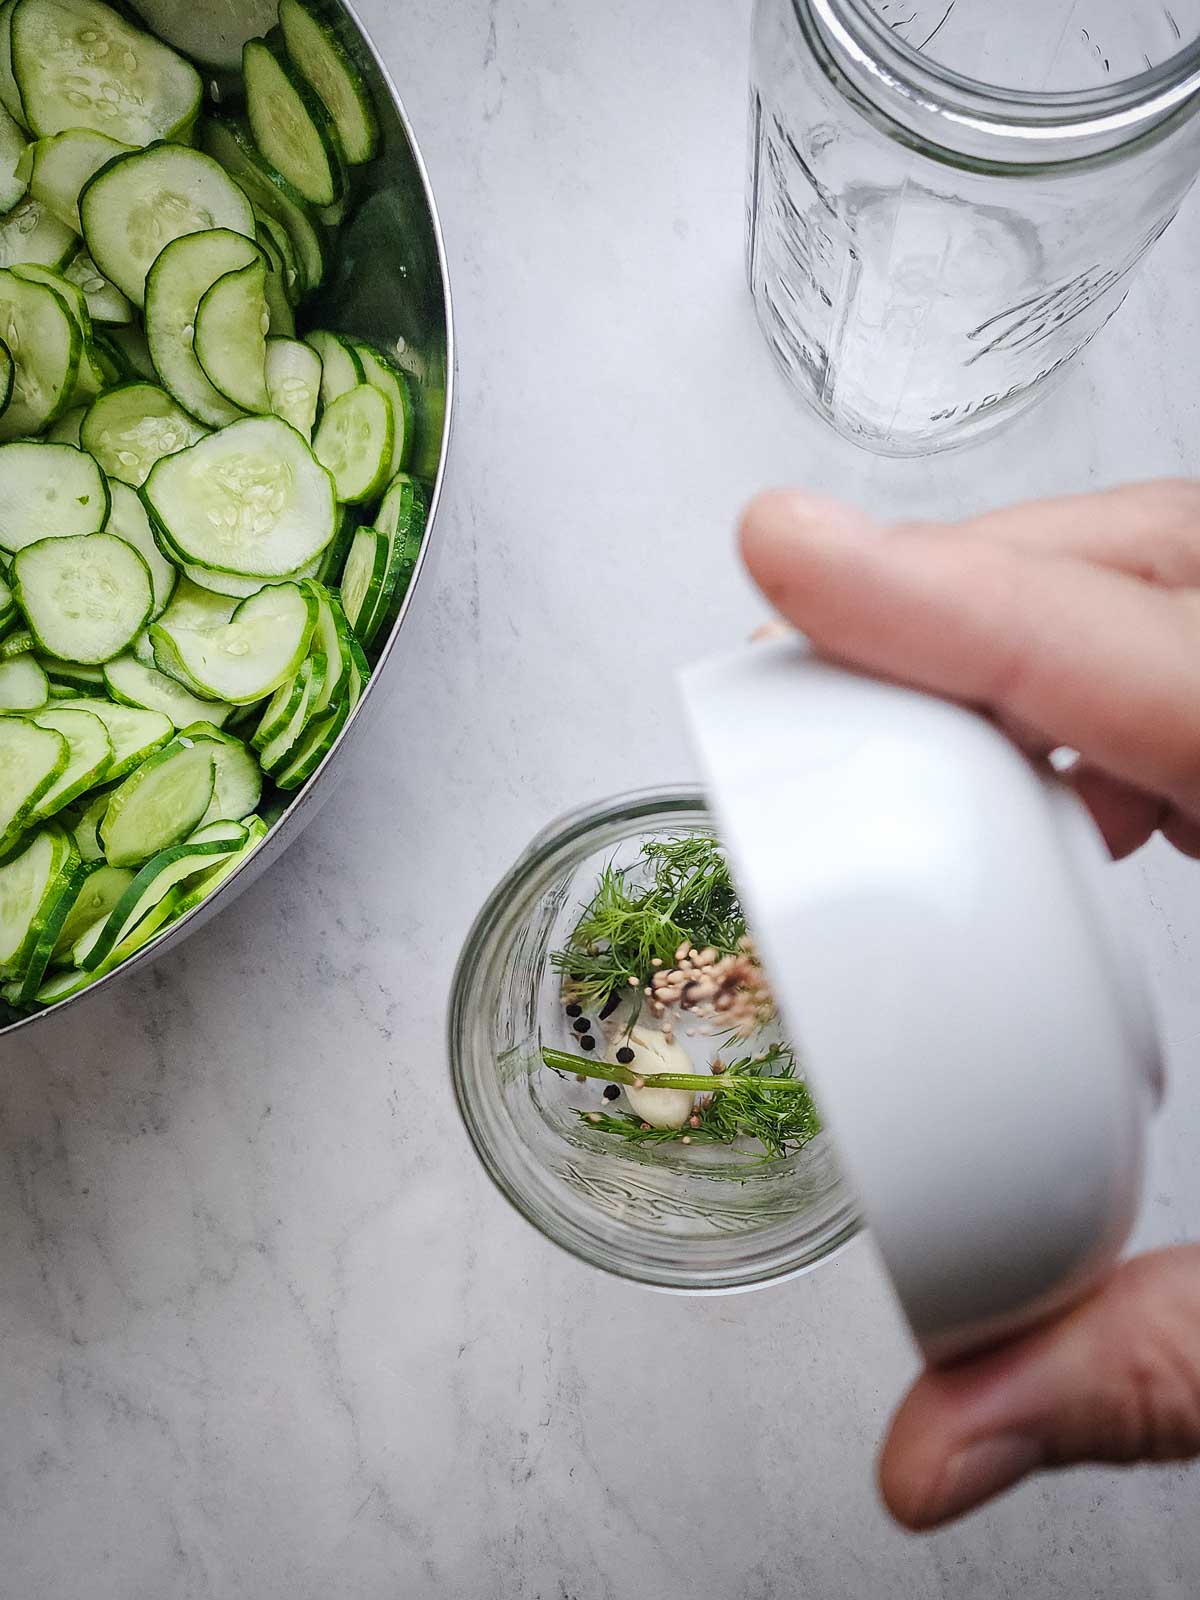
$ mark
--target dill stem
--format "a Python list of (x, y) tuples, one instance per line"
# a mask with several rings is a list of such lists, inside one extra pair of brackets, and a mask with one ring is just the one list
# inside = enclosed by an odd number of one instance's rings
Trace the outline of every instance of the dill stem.
[(714, 1093), (736, 1088), (753, 1088), (807, 1093), (807, 1084), (799, 1077), (751, 1077), (737, 1072), (721, 1075), (661, 1074), (640, 1074), (628, 1067), (602, 1062), (543, 1046), (541, 1054), (545, 1065), (555, 1071), (645, 1088), (677, 1089), (699, 1093)]

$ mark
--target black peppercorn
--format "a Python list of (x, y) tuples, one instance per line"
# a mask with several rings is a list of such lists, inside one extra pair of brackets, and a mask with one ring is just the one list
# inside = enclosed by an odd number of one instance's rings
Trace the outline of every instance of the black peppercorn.
[(590, 1035), (584, 1035), (579, 1042), (582, 1049), (586, 1052), (590, 1052), (594, 1050), (596, 1046), (596, 1041), (594, 1037)]
[(566, 1006), (566, 1015), (570, 1018), (577, 1018), (582, 1016), (582, 1006), (573, 1003)]
[(578, 1034), (587, 1034), (591, 1028), (591, 1024), (590, 1019), (582, 1016), (573, 1022), (573, 1030)]
[(603, 1092), (606, 1100), (610, 1101), (618, 1099), (621, 1091), (618, 1085), (609, 1083), (605, 1088)]
[(623, 1047), (617, 1051), (616, 1058), (617, 1062), (622, 1065), (628, 1065), (634, 1061), (635, 1057), (635, 1052), (630, 1047)]

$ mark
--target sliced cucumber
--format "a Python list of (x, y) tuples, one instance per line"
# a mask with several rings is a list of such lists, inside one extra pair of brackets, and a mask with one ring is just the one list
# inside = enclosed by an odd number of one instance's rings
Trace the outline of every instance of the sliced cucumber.
[(74, 892), (50, 956), (51, 963), (56, 964), (69, 957), (72, 948), (84, 933), (102, 919), (106, 919), (133, 881), (134, 875), (130, 869), (111, 867), (100, 859), (85, 857), (83, 863), (85, 870), (80, 873), (74, 887)]
[(71, 841), (60, 829), (50, 826), (37, 832), (20, 854), (0, 870), (0, 967), (12, 976), (20, 975), (62, 887), (61, 880), (64, 872), (72, 870), (79, 859)]
[(71, 831), (73, 839), (82, 859), (86, 862), (103, 862), (103, 850), (99, 842), (98, 829), (108, 806), (109, 790), (105, 788), (88, 801)]
[(60, 268), (70, 259), (78, 245), (78, 237), (68, 226), (52, 215), (46, 207), (31, 197), (27, 197), (0, 219), (0, 268), (23, 264), (38, 264)]
[(270, 332), (276, 336), (295, 337), (295, 322), (292, 305), (286, 289), (286, 269), (283, 258), (277, 250), (273, 236), (269, 234), (259, 218), (256, 233), (256, 237), (266, 259), (267, 268), (264, 285), (264, 295)]
[[(113, 784), (126, 776), (172, 738), (175, 730), (172, 722), (164, 713), (114, 703), (106, 698), (58, 702), (53, 711), (74, 709), (87, 711), (103, 723), (111, 745), (111, 761), (103, 776), (103, 783)], [(44, 713), (38, 713), (32, 719), (45, 726)]]
[(267, 266), (261, 253), (255, 261), (218, 279), (200, 300), (195, 323), (195, 353), (210, 383), (228, 400), (243, 411), (261, 413), (271, 409), (265, 380), (266, 338), (270, 322), (265, 293)]
[(182, 569), (186, 578), (198, 587), (207, 589), (216, 594), (235, 599), (246, 599), (271, 583), (282, 581), (299, 581), (317, 576), (318, 569), (324, 560), (323, 555), (295, 573), (285, 575), (281, 578), (244, 578), (234, 574), (224, 573), (185, 562)]
[(334, 538), (321, 557), (320, 568), (314, 576), (323, 584), (339, 584), (354, 534), (360, 524), (354, 508), (341, 504)]
[(165, 625), (203, 632), (217, 632), (227, 626), (237, 609), (237, 600), (193, 582), (186, 574), (179, 580), (172, 602), (160, 618)]
[(313, 775), (335, 744), (348, 719), (351, 707), (348, 692), (339, 702), (311, 722), (286, 764), (274, 773), (274, 781), (281, 790), (290, 791), (299, 787)]
[(182, 840), (196, 828), (212, 800), (216, 763), (206, 743), (182, 744), (174, 742), (152, 755), (113, 792), (99, 832), (110, 865), (135, 867)]
[(10, 586), (5, 579), (0, 578), (0, 630), (6, 631), (16, 624), (19, 614), (15, 597)]
[(68, 444), (80, 449), (80, 432), (83, 418), (86, 414), (87, 406), (79, 405), (66, 412), (47, 430), (45, 437), (48, 443)]
[(251, 740), (253, 747), (257, 750), (262, 750), (290, 727), (295, 716), (310, 695), (311, 668), (306, 676), (302, 666), (301, 671), (282, 685), (269, 700)]
[(278, 18), (289, 56), (323, 101), (338, 131), (345, 158), (350, 164), (361, 164), (373, 159), (378, 147), (378, 123), (370, 93), (356, 67), (332, 30), (299, 0), (280, 0)]
[(69, 444), (18, 441), (0, 445), (0, 546), (13, 553), (44, 537), (84, 535), (100, 531), (108, 520), (110, 499), (106, 481), (92, 456)]
[(248, 120), (256, 144), (263, 156), (311, 205), (328, 206), (339, 200), (345, 189), (345, 168), (340, 139), (324, 103), (282, 51), (276, 52), (266, 41), (252, 40), (244, 46), (242, 67)]
[(84, 970), (96, 970), (115, 948), (125, 941), (146, 917), (176, 885), (236, 853), (246, 841), (246, 829), (238, 828), (225, 837), (177, 844), (158, 853), (144, 865), (110, 913), (98, 933), (76, 947), (76, 960)]
[(109, 483), (111, 505), (106, 531), (130, 545), (142, 558), (150, 573), (153, 597), (151, 619), (157, 618), (170, 602), (178, 577), (177, 569), (162, 554), (155, 542), (146, 510), (136, 492), (118, 478)]
[(192, 884), (186, 886), (174, 914), (180, 918), (207, 899), (225, 880), (233, 874), (266, 837), (269, 830), (266, 823), (259, 816), (246, 819), (246, 839), (238, 850)]
[(151, 355), (164, 384), (187, 411), (212, 427), (222, 427), (240, 418), (243, 412), (215, 388), (206, 375), (195, 350), (197, 319), (200, 302), (219, 279), (262, 258), (259, 248), (243, 234), (229, 229), (212, 229), (183, 236), (166, 246), (151, 268), (146, 284), (145, 317)]
[(9, 633), (0, 643), (0, 660), (7, 660), (34, 651), (36, 642), (28, 629), (19, 628)]
[(271, 337), (266, 341), (266, 381), (271, 410), (303, 435), (306, 440), (311, 441), (320, 396), (322, 365), (319, 355), (309, 344), (289, 338)]
[(113, 659), (127, 647), (149, 618), (153, 600), (151, 578), (144, 560), (127, 544), (112, 534), (98, 533), (87, 536), (45, 539), (20, 549), (13, 562), (16, 595), (40, 649), (60, 659), (96, 665)]
[(56, 732), (66, 740), (68, 747), (68, 760), (66, 768), (37, 803), (31, 815), (33, 822), (46, 820), (105, 779), (113, 757), (113, 747), (104, 723), (88, 709), (55, 705), (30, 715), (30, 720), (41, 728)]
[(6, 110), (0, 107), (0, 211), (9, 211), (19, 203), (25, 195), (28, 187), (28, 175), (33, 163), (24, 158), (28, 147), (24, 131)]
[(157, 655), (168, 650), (191, 682), (201, 690), (234, 705), (254, 704), (272, 693), (297, 671), (308, 649), (317, 618), (315, 597), (299, 585), (287, 583), (269, 586), (241, 603), (229, 624), (218, 630), (190, 628), (161, 621), (150, 629)]
[(211, 157), (187, 146), (162, 144), (114, 160), (88, 182), (79, 200), (85, 243), (98, 268), (136, 305), (143, 305), (148, 272), (163, 248), (174, 239), (202, 230), (224, 227), (254, 239), (254, 215), (244, 192)]
[(84, 293), (90, 317), (95, 322), (106, 325), (122, 326), (132, 322), (133, 309), (127, 298), (101, 273), (85, 250), (81, 247), (63, 269), (64, 276), (79, 287)]
[(10, 402), (0, 417), (0, 439), (7, 440), (39, 432), (55, 420), (68, 406), (77, 378), (83, 338), (63, 298), (45, 284), (29, 281), (8, 270), (0, 270), (0, 335), (15, 364)]
[(119, 376), (113, 381), (120, 381), (122, 377), (143, 378), (153, 383), (158, 383), (158, 375), (152, 359), (146, 337), (140, 327), (131, 326), (110, 326), (105, 331), (105, 337), (120, 364)]
[(76, 234), (82, 233), (78, 204), (82, 188), (106, 163), (120, 155), (129, 153), (132, 147), (102, 133), (80, 127), (70, 127), (61, 132), (39, 140), (29, 147), (30, 176), (28, 190), (51, 214)]
[(339, 503), (362, 504), (377, 497), (386, 484), (392, 455), (394, 432), (393, 414), (388, 402), (379, 390), (368, 384), (362, 384), (340, 396), (324, 412), (313, 442), (313, 450), (317, 458), (333, 477)]
[(315, 692), (309, 707), (310, 717), (322, 714), (342, 695), (352, 668), (352, 631), (337, 596), (320, 584), (312, 583), (308, 586), (318, 603), (318, 622), (313, 641), (312, 654), (320, 653), (325, 659), (324, 680), (319, 691)]
[(231, 714), (232, 706), (206, 700), (189, 692), (173, 679), (130, 656), (123, 656), (105, 666), (105, 679), (110, 695), (119, 703), (163, 712), (178, 729), (203, 720), (221, 726)]
[(389, 478), (393, 477), (405, 467), (411, 455), (415, 420), (415, 410), (408, 377), (401, 369), (373, 347), (358, 341), (355, 347), (363, 369), (365, 381), (377, 389), (387, 401), (392, 412), (394, 433), (392, 454), (388, 470)]
[(301, 691), (292, 704), (290, 718), (271, 738), (260, 746), (260, 765), (265, 773), (272, 774), (286, 766), (308, 726), (312, 700), (320, 692), (324, 677), (325, 665), (323, 657), (308, 657), (303, 663), (297, 676)]
[(69, 748), (66, 738), (54, 729), (42, 727), (25, 718), (4, 715), (0, 720), (0, 858), (9, 853), (30, 823), (38, 803), (46, 796), (67, 768)]
[(159, 37), (194, 60), (207, 66), (225, 70), (237, 69), (240, 65), (242, 48), (247, 39), (265, 34), (275, 24), (277, 14), (275, 0), (215, 0), (209, 4), (188, 7), (177, 0), (132, 0), (132, 8)]
[(308, 204), (280, 174), (263, 161), (246, 124), (212, 116), (202, 124), (201, 141), (203, 149), (221, 163), (260, 211), (273, 218), (283, 226), (291, 239), (305, 293), (319, 287), (325, 275), (325, 241)]
[(180, 740), (206, 741), (211, 745), (215, 763), (214, 792), (207, 812), (199, 825), (201, 829), (220, 820), (239, 822), (248, 817), (257, 809), (262, 793), (262, 774), (257, 760), (242, 741), (218, 729), (211, 724), (201, 723), (182, 730)]
[(172, 545), (185, 561), (251, 577), (285, 576), (307, 566), (330, 543), (335, 531), (334, 483), (298, 433), (278, 418), (262, 417), (237, 422), (154, 466), (142, 494)]
[(389, 536), (375, 528), (359, 528), (355, 534), (347, 560), (341, 586), (341, 596), (346, 615), (363, 647), (369, 648), (386, 614), (388, 581), (391, 570), (391, 549)]
[(37, 136), (48, 136), (70, 128), (90, 128), (133, 146), (187, 136), (197, 117), (203, 84), (194, 68), (166, 45), (128, 23), (101, 0), (20, 0), (11, 18), (11, 65), (28, 126)]
[(11, 267), (14, 275), (24, 280), (43, 284), (59, 295), (76, 325), (81, 337), (80, 359), (75, 388), (70, 400), (73, 408), (91, 401), (110, 381), (93, 348), (91, 321), (84, 292), (58, 269), (35, 263), (25, 263)]
[(270, 258), (278, 260), (284, 288), (289, 304), (295, 308), (303, 297), (303, 284), (295, 249), (290, 234), (279, 220), (255, 205), (256, 237)]
[(352, 341), (327, 330), (316, 330), (305, 335), (305, 340), (316, 352), (322, 361), (321, 404), (326, 408), (343, 395), (366, 382), (361, 360)]
[(205, 429), (190, 416), (161, 387), (143, 380), (131, 380), (106, 391), (90, 406), (81, 428), (81, 442), (108, 475), (136, 488), (140, 488), (158, 462), (186, 449), (205, 437)]
[(17, 0), (5, 0), (0, 9), (0, 101), (11, 118), (23, 129), (27, 127), (24, 109), (12, 70), (11, 45), (11, 17)]
[(72, 700), (80, 697), (103, 698), (106, 693), (102, 668), (61, 661), (49, 656), (36, 659), (49, 680), (51, 696), (57, 701)]
[(17, 1003), (28, 1004), (34, 1001), (44, 979), (60, 937), (91, 868), (73, 854), (64, 866), (52, 890), (48, 893), (35, 935), (28, 946), (21, 965)]
[(0, 339), (0, 413), (6, 408), (11, 398), (14, 385), (15, 371), (15, 365), (10, 351), (5, 343)]
[(34, 711), (46, 705), (50, 698), (50, 685), (43, 667), (31, 656), (23, 655), (12, 659), (0, 661), (0, 711)]

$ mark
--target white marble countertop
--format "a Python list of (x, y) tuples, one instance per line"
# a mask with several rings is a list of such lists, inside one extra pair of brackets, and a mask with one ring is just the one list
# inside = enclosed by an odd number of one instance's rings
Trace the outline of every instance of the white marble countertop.
[[(694, 0), (686, 6), (534, 0), (361, 0), (412, 112), (444, 211), (460, 322), (462, 403), (438, 569), (405, 636), (405, 677), (337, 796), (290, 854), (223, 916), (140, 979), (6, 1048), (0, 1085), (0, 1594), (4, 1600), (708, 1600), (1060, 1597), (1064, 1600), (1192, 1600), (1200, 1567), (1197, 1477), (1182, 1469), (1044, 1479), (947, 1534), (911, 1541), (889, 1526), (872, 1494), (872, 1452), (914, 1358), (865, 1241), (816, 1276), (763, 1294), (702, 1304), (654, 1296), (603, 1279), (555, 1252), (504, 1207), (475, 1165), (451, 1105), (441, 1035), (450, 968), (477, 902), (528, 837), (568, 803), (692, 772), (680, 727), (628, 722), (646, 687), (715, 639), (739, 640), (761, 613), (731, 555), (734, 512), (755, 487), (791, 481), (843, 491), (881, 510), (951, 514), (1013, 496), (1191, 469), (1197, 452), (1200, 207), (1187, 209), (1081, 373), (1044, 409), (990, 446), (928, 465), (880, 462), (844, 447), (792, 406), (756, 334), (741, 275), (742, 165), (748, 0)], [(1200, 1036), (1200, 870), (1154, 847), (1120, 872), (1164, 1002), (1175, 1073), (1140, 1232), (1147, 1242), (1180, 1239), (1200, 1223), (1200, 1080), (1189, 1072)], [(655, 1370), (662, 1351), (685, 1375), (667, 1387)], [(658, 597), (659, 627), (647, 629), (643, 597)]]

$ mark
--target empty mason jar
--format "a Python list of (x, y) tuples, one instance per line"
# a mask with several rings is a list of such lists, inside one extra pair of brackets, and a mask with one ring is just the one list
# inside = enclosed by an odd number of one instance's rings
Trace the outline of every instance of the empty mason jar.
[(1120, 306), (1138, 263), (1166, 229), (1195, 176), (1200, 148), (1200, 0), (918, 0), (757, 0), (752, 55), (748, 268), (759, 320), (787, 379), (839, 432), (880, 453), (919, 456), (989, 432), (1048, 391)]

